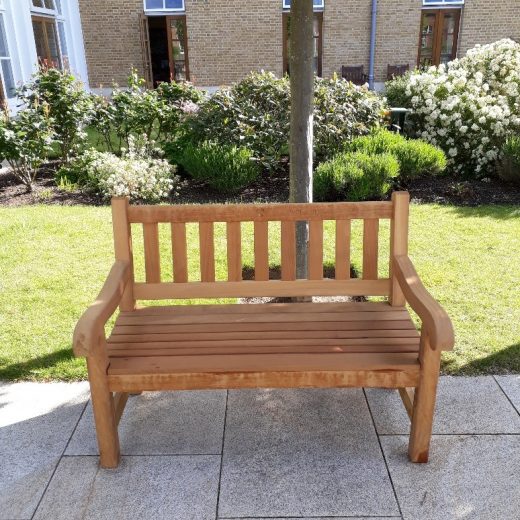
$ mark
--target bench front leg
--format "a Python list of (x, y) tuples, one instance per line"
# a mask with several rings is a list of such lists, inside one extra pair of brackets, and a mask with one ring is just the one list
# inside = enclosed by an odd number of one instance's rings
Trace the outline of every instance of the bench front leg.
[(107, 377), (108, 359), (104, 349), (99, 349), (96, 355), (87, 357), (87, 365), (90, 384), (92, 405), (94, 414), (95, 425), (100, 457), (100, 465), (104, 468), (115, 468), (119, 465), (120, 457), (120, 450), (117, 426), (118, 421), (113, 395), (109, 389)]
[(429, 449), (432, 432), (435, 405), (440, 366), (440, 361), (441, 351), (432, 349), (428, 340), (427, 334), (423, 331), (421, 335), (421, 345), (419, 358), (421, 366), (419, 386), (415, 390), (411, 420), (411, 427), (408, 453), (411, 462), (424, 463), (428, 462)]

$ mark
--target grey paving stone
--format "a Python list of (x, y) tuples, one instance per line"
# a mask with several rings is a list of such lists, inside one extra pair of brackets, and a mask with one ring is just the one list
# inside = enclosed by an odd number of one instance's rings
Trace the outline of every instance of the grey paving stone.
[(88, 398), (88, 385), (84, 383), (67, 384), (63, 383), (23, 383), (7, 384), (0, 385), (0, 519), (27, 519), (31, 517), (70, 437)]
[(496, 380), (513, 404), (518, 412), (520, 414), (520, 375), (511, 375), (509, 376), (495, 376)]
[[(310, 518), (300, 517), (290, 517), (291, 519), (300, 520), (392, 520), (401, 519), (401, 516), (387, 517), (380, 517), (382, 516), (374, 517), (339, 517), (335, 516), (333, 517), (314, 517)], [(248, 518), (240, 518), (240, 520), (287, 520), (289, 517), (272, 518), (274, 517), (265, 518), (252, 517)], [(228, 519), (220, 517), (219, 516), (219, 520), (237, 520), (235, 519)]]
[[(147, 392), (140, 395), (129, 397), (119, 428), (121, 451), (123, 455), (182, 454), (221, 454), (226, 398), (226, 391), (178, 391), (165, 393)], [(92, 409), (90, 402), (67, 449), (66, 455), (93, 455), (98, 453)]]
[(231, 391), (229, 395), (219, 507), (219, 517), (306, 517), (392, 515), (399, 514), (384, 462), (363, 393), (358, 389), (252, 390)]
[[(444, 376), (440, 378), (438, 392), (433, 431), (438, 434), (483, 434), (520, 433), (520, 417), (516, 412), (495, 381), (492, 376), (474, 377), (460, 377)], [(396, 390), (374, 389), (366, 389), (367, 397), (372, 411), (378, 434), (408, 434), (410, 427), (410, 422)]]
[(487, 435), (483, 436), (438, 436), (433, 438), (429, 464), (411, 464), (406, 457), (406, 447), (409, 439), (405, 436), (395, 436), (381, 437), (383, 447), (392, 479), (405, 520), (452, 520), (456, 519), (481, 520), (519, 520), (520, 510), (520, 437), (515, 435)]
[(148, 520), (211, 520), (215, 519), (220, 463), (220, 456), (131, 456), (122, 458), (120, 466), (114, 470), (103, 470), (98, 467), (97, 457), (63, 457), (35, 516), (35, 520), (74, 520), (78, 519), (101, 520)]

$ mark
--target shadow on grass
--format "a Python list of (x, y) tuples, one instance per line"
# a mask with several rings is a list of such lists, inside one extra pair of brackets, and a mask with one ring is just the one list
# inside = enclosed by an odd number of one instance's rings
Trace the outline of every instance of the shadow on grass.
[(4, 366), (0, 370), (0, 380), (30, 379), (37, 375), (37, 371), (54, 367), (60, 363), (65, 362), (69, 362), (75, 359), (71, 348), (65, 348), (54, 352), (33, 358), (23, 362), (14, 363), (9, 365), (5, 365), (5, 360), (0, 359), (0, 361)]
[(443, 370), (451, 374), (458, 375), (495, 374), (520, 373), (520, 341), (507, 347), (499, 351), (478, 359), (473, 360), (466, 364), (461, 366), (455, 366), (455, 361), (448, 361), (443, 362)]
[(459, 217), (467, 218), (469, 217), (476, 218), (491, 218), (497, 220), (504, 220), (517, 218), (520, 219), (520, 205), (509, 205), (497, 204), (495, 205), (486, 205), (473, 207), (463, 206), (449, 206), (450, 211)]

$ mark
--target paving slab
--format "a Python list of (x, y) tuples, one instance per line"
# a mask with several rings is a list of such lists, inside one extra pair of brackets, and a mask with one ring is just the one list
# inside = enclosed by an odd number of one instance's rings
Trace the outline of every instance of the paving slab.
[(67, 457), (62, 458), (45, 495), (35, 515), (34, 520), (78, 520), (82, 519), (97, 520), (214, 520), (217, 500), (220, 456), (131, 456), (122, 458), (120, 466), (114, 470), (99, 469), (97, 457)]
[(407, 436), (382, 436), (381, 440), (392, 479), (402, 511), (404, 520), (452, 520), (456, 519), (495, 520), (519, 520), (520, 510), (520, 436), (513, 435), (433, 436), (429, 464), (411, 464), (406, 457)]
[[(433, 432), (437, 434), (485, 434), (520, 433), (520, 417), (500, 388), (492, 376), (472, 377), (462, 377), (442, 376), (439, 381), (438, 393), (434, 421)], [(408, 434), (410, 427), (410, 422), (400, 398), (396, 390), (376, 389), (365, 389), (377, 430), (379, 434)]]
[[(121, 453), (125, 455), (182, 454), (220, 454), (222, 449), (222, 441), (226, 401), (226, 390), (221, 391), (200, 391), (148, 392), (135, 396), (130, 396), (119, 426)], [(98, 451), (91, 404), (90, 402), (66, 451), (66, 455), (96, 455)]]
[(511, 375), (509, 376), (495, 376), (496, 380), (512, 403), (519, 414), (520, 414), (520, 375)]
[(27, 519), (31, 518), (73, 431), (88, 399), (88, 383), (49, 383), (45, 384), (31, 383), (2, 383), (0, 387), (0, 520)]
[(219, 517), (276, 517), (385, 516), (400, 515), (363, 392), (358, 389), (306, 389), (302, 390), (251, 390), (229, 391), (219, 509)]
[[(401, 516), (385, 517), (378, 516), (378, 517), (339, 517), (336, 516), (332, 517), (290, 517), (290, 520), (392, 520), (401, 519)], [(240, 518), (240, 520), (288, 520), (288, 517), (284, 517), (274, 518), (272, 517), (266, 518), (250, 517), (248, 518)], [(220, 517), (219, 516), (219, 520), (237, 520), (235, 519), (228, 519)]]

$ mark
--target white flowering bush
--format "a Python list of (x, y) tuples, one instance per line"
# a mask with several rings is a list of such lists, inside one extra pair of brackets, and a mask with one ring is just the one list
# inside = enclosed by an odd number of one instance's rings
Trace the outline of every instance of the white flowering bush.
[(520, 129), (520, 44), (507, 38), (488, 45), (477, 46), (469, 51), (465, 57), (437, 67), (431, 67), (425, 71), (411, 74), (405, 94), (409, 98), (418, 135), (431, 144), (441, 147), (448, 157), (448, 164), (453, 171), (483, 177), (494, 167), (500, 155), (501, 146), (508, 135)]
[(111, 152), (102, 152), (91, 150), (84, 155), (83, 163), (87, 165), (87, 184), (96, 189), (105, 198), (110, 198), (114, 196), (128, 196), (132, 200), (148, 202), (155, 202), (168, 196), (177, 184), (179, 179), (174, 175), (175, 169), (165, 160), (157, 156), (157, 150), (153, 147), (153, 143), (145, 139), (138, 143), (131, 135), (128, 149), (123, 149), (120, 158)]

